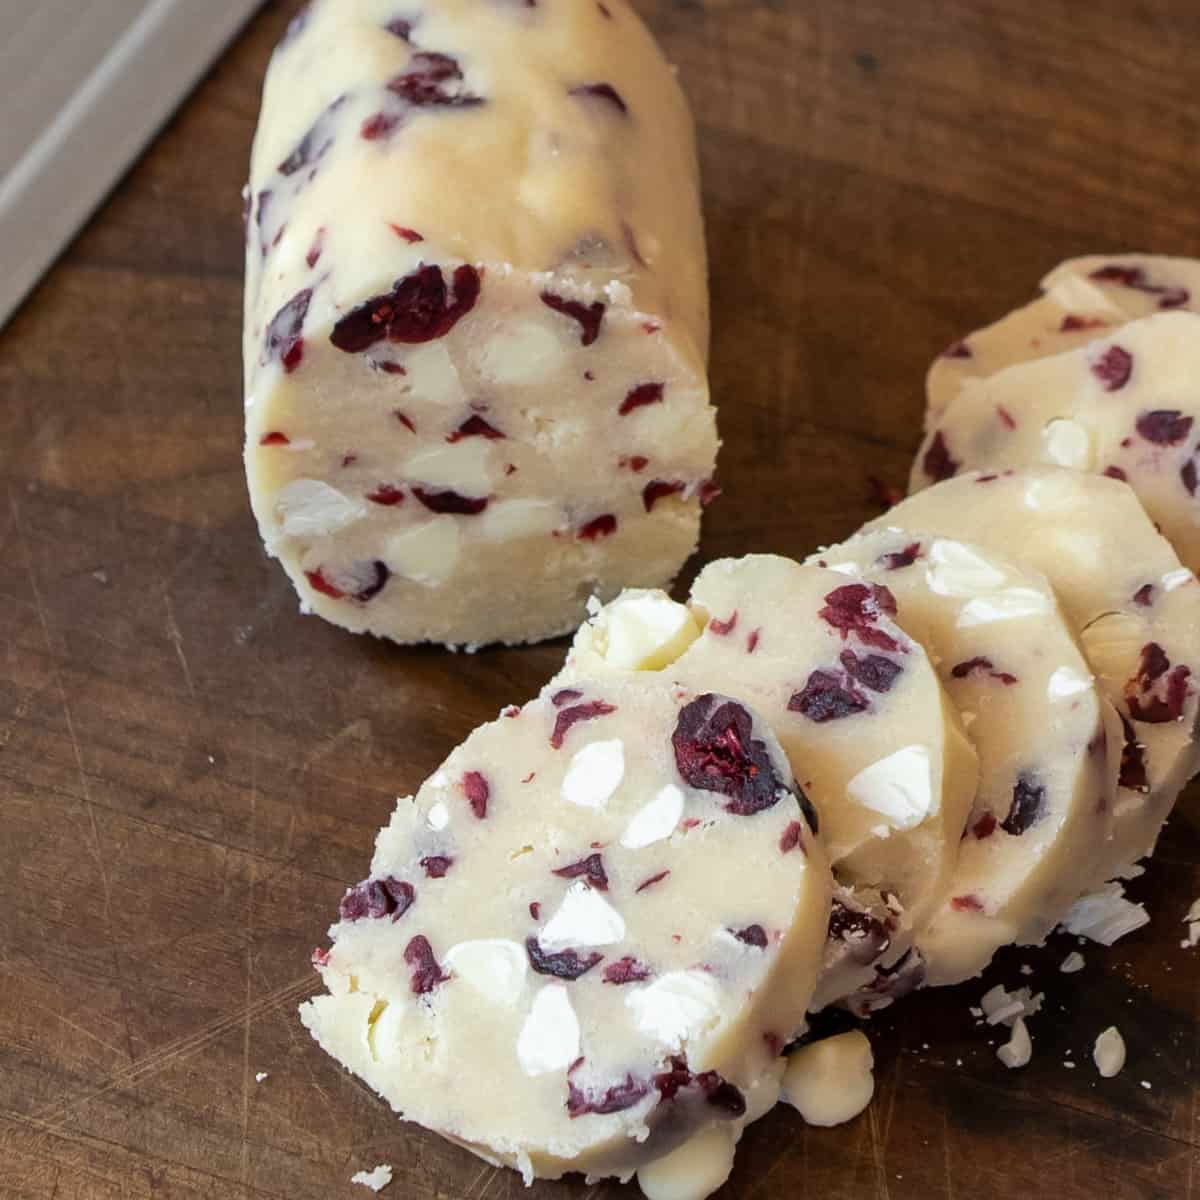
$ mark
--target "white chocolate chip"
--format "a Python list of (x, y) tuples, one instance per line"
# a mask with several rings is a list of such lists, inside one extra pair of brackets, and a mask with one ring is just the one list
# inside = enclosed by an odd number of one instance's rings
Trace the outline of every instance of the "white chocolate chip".
[(307, 538), (324, 537), (347, 527), (367, 515), (365, 507), (324, 482), (313, 479), (296, 479), (281, 488), (275, 499), (275, 509), (280, 521), (282, 533), (288, 537)]
[(385, 547), (385, 559), (396, 574), (413, 581), (430, 586), (435, 586), (445, 581), (452, 573), (460, 557), (462, 537), (459, 522), (449, 515), (441, 515), (389, 538)]
[(1053, 701), (1060, 701), (1087, 692), (1092, 686), (1092, 679), (1070, 667), (1063, 666), (1055, 669), (1047, 683), (1047, 697)]
[(639, 849), (669, 837), (677, 826), (683, 812), (685, 799), (682, 790), (673, 784), (669, 784), (660, 789), (653, 799), (636, 812), (627, 825), (621, 837), (621, 845), (630, 849)]
[(405, 382), (412, 391), (442, 409), (449, 409), (466, 404), (467, 397), (447, 347), (439, 340), (417, 346), (406, 347), (404, 353), (404, 365), (407, 375)]
[(351, 1178), (352, 1183), (364, 1186), (377, 1193), (390, 1185), (393, 1179), (393, 1169), (390, 1164), (381, 1164), (369, 1171), (362, 1170), (355, 1173)]
[(651, 590), (629, 590), (608, 606), (594, 632), (595, 645), (610, 667), (627, 670), (658, 670), (678, 658), (700, 634), (700, 627), (689, 608), (672, 600), (664, 592)]
[(1085, 962), (1083, 955), (1076, 951), (1071, 951), (1063, 960), (1059, 968), (1060, 972), (1068, 974), (1076, 973), (1084, 968)]
[(1086, 430), (1074, 420), (1059, 418), (1050, 421), (1042, 431), (1044, 461), (1075, 469), (1086, 469), (1090, 459), (1090, 441)]
[(384, 1006), (369, 1024), (367, 1036), (368, 1046), (372, 1057), (378, 1061), (384, 1061), (400, 1052), (402, 1045), (401, 1027), (405, 1022), (405, 1008), (402, 1004), (390, 1003)]
[(543, 947), (605, 946), (620, 942), (625, 936), (625, 923), (620, 914), (595, 890), (581, 879), (570, 886), (559, 908), (543, 929), (538, 940)]
[(1122, 885), (1114, 881), (1107, 884), (1099, 891), (1082, 897), (1070, 909), (1063, 923), (1068, 932), (1111, 946), (1121, 937), (1149, 923), (1149, 915), (1142, 904), (1132, 902), (1124, 898)]
[(828, 568), (830, 571), (852, 577), (858, 577), (861, 573), (859, 568), (855, 563), (848, 562), (830, 564)]
[(444, 802), (438, 801), (430, 807), (427, 817), (427, 822), (432, 829), (439, 831), (443, 830), (447, 827), (450, 818), (449, 809)]
[(981, 596), (969, 601), (960, 612), (957, 623), (959, 628), (968, 628), (989, 623), (1019, 619), (1047, 614), (1052, 610), (1051, 599), (1043, 592), (1032, 588), (1012, 587), (985, 597)]
[(647, 1200), (704, 1200), (722, 1186), (732, 1172), (736, 1144), (733, 1131), (728, 1124), (713, 1123), (707, 1126), (669, 1154), (640, 1168), (637, 1174), (639, 1187)]
[(930, 589), (940, 595), (965, 598), (1002, 588), (1008, 577), (990, 561), (962, 543), (946, 539), (935, 539), (929, 548), (926, 575)]
[(523, 945), (506, 939), (479, 939), (456, 944), (445, 955), (445, 964), (490, 1002), (508, 1006), (516, 1004), (524, 991), (528, 967), (527, 956)]
[(1023, 1067), (1032, 1059), (1032, 1041), (1023, 1018), (1018, 1018), (1013, 1026), (1009, 1041), (998, 1048), (995, 1054), (1008, 1069)]
[(1093, 1050), (1093, 1059), (1101, 1076), (1105, 1078), (1112, 1078), (1121, 1071), (1126, 1062), (1126, 1046), (1123, 1038), (1116, 1026), (1110, 1026), (1096, 1038)]
[(815, 1042), (796, 1051), (790, 1056), (783, 1083), (782, 1099), (797, 1109), (807, 1124), (824, 1127), (839, 1125), (856, 1117), (867, 1107), (874, 1093), (873, 1056), (869, 1041), (860, 1030), (850, 1032)]
[(563, 523), (563, 515), (560, 506), (551, 502), (531, 499), (513, 499), (492, 504), (481, 514), (474, 528), (484, 541), (512, 541), (519, 538), (550, 534)]
[(405, 476), (412, 481), (430, 486), (451, 489), (466, 495), (485, 495), (490, 489), (492, 476), (489, 466), (493, 453), (491, 440), (482, 438), (469, 438), (453, 444), (434, 445), (413, 455), (405, 462), (403, 470)]
[(709, 973), (698, 970), (687, 970), (667, 973), (646, 986), (631, 991), (626, 998), (626, 1003), (633, 1013), (640, 1031), (675, 1050), (681, 1049), (688, 1040), (695, 1038), (716, 1022), (720, 1009), (720, 995), (718, 986)]
[(853, 801), (884, 816), (894, 828), (913, 829), (929, 816), (935, 807), (929, 751), (924, 745), (915, 744), (903, 748), (863, 769), (846, 784), (846, 792)]
[(579, 1057), (580, 1043), (580, 1027), (565, 985), (556, 983), (544, 986), (535, 996), (517, 1043), (517, 1056), (526, 1075), (535, 1076), (566, 1069)]
[(562, 358), (561, 337), (543, 323), (525, 320), (508, 322), (499, 326), (495, 335), (478, 347), (472, 356), (480, 373), (503, 385), (514, 385), (540, 380), (558, 366)]
[(1191, 570), (1183, 568), (1163, 574), (1161, 581), (1164, 590), (1169, 593), (1195, 580), (1195, 575)]
[(1123, 319), (1123, 311), (1109, 299), (1103, 290), (1082, 276), (1071, 274), (1064, 274), (1051, 280), (1046, 294), (1056, 304), (1071, 315), (1110, 315)]
[(620, 738), (589, 743), (573, 756), (563, 779), (561, 793), (566, 802), (582, 807), (594, 809), (603, 809), (623, 780), (625, 768), (624, 745)]

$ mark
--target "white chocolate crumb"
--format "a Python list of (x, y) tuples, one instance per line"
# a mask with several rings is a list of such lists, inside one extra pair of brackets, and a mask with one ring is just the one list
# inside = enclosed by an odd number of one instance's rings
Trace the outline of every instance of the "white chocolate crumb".
[(1032, 1042), (1023, 1018), (1019, 1018), (1015, 1021), (1009, 1041), (998, 1048), (996, 1053), (1001, 1062), (1010, 1070), (1027, 1065), (1032, 1055)]
[(1070, 974), (1075, 973), (1083, 969), (1085, 965), (1085, 960), (1082, 954), (1077, 951), (1072, 951), (1065, 956), (1059, 968), (1061, 973)]
[(1093, 1059), (1101, 1076), (1105, 1078), (1112, 1078), (1121, 1071), (1126, 1062), (1126, 1046), (1123, 1038), (1116, 1026), (1111, 1026), (1097, 1036), (1093, 1050)]
[(379, 1192), (391, 1184), (393, 1177), (393, 1169), (390, 1164), (380, 1164), (370, 1171), (363, 1170), (355, 1173), (351, 1178), (351, 1182), (368, 1188), (375, 1192)]
[(261, 1071), (256, 1073), (255, 1080), (257, 1083), (261, 1083), (269, 1077), (269, 1073)]

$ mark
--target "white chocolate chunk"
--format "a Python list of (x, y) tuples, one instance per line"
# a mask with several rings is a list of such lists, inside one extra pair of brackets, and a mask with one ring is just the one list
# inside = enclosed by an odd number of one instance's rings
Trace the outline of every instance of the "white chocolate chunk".
[(365, 505), (356, 502), (322, 481), (299, 478), (280, 489), (275, 498), (275, 508), (282, 534), (287, 537), (306, 538), (324, 537), (337, 532), (356, 522), (366, 515)]
[(1051, 613), (1053, 609), (1052, 600), (1043, 592), (1036, 589), (1013, 587), (984, 596), (976, 597), (962, 607), (958, 620), (959, 627), (964, 629), (992, 623), (1019, 620)]
[(517, 1003), (525, 990), (528, 971), (526, 953), (523, 946), (511, 940), (492, 938), (458, 943), (448, 950), (445, 957), (447, 966), (474, 987), (483, 996), (494, 1003), (511, 1006)]
[(1071, 951), (1063, 960), (1059, 967), (1060, 973), (1072, 974), (1082, 970), (1086, 964), (1083, 955), (1076, 951)]
[(551, 533), (563, 525), (563, 516), (559, 506), (551, 502), (534, 499), (513, 499), (492, 504), (480, 517), (478, 531), (480, 537), (489, 542), (504, 542), (519, 538)]
[(565, 1070), (577, 1059), (580, 1049), (580, 1028), (565, 984), (547, 984), (536, 995), (517, 1041), (517, 1056), (526, 1075), (534, 1076)]
[(1067, 666), (1056, 668), (1047, 682), (1047, 696), (1053, 701), (1062, 701), (1089, 692), (1093, 685), (1092, 677)]
[(1062, 923), (1069, 932), (1109, 946), (1127, 934), (1147, 925), (1150, 919), (1144, 905), (1125, 900), (1122, 884), (1112, 881), (1097, 892), (1081, 897), (1072, 907)]
[(633, 590), (624, 593), (601, 611), (594, 625), (594, 635), (607, 663), (616, 669), (631, 670), (656, 670), (666, 666), (680, 656), (701, 633), (699, 625), (687, 606), (677, 603), (661, 592), (650, 590)]
[(1016, 1069), (1027, 1065), (1032, 1057), (1032, 1041), (1023, 1018), (1018, 1018), (1013, 1025), (1009, 1040), (997, 1048), (996, 1055), (1008, 1069)]
[[(970, 598), (984, 592), (993, 592), (1002, 588), (1008, 577), (1002, 570), (962, 542), (940, 538), (934, 540), (928, 550), (927, 578), (929, 587), (939, 595)], [(845, 564), (832, 564), (834, 569)], [(857, 574), (857, 564), (851, 564)]]
[(834, 1037), (826, 1038), (802, 1047), (790, 1055), (783, 1085), (782, 1099), (798, 1110), (807, 1124), (826, 1127), (842, 1124), (859, 1115), (871, 1101), (874, 1092), (873, 1057), (868, 1039), (861, 1031), (856, 1030)]
[(847, 793), (853, 801), (885, 816), (890, 826), (900, 829), (909, 829), (918, 825), (930, 815), (935, 802), (932, 787), (930, 754), (926, 746), (912, 744), (865, 768), (852, 778), (847, 785)]
[(390, 1185), (393, 1179), (393, 1169), (390, 1164), (381, 1164), (369, 1171), (362, 1170), (355, 1173), (351, 1178), (351, 1182), (364, 1186), (377, 1193)]
[(1055, 418), (1046, 425), (1042, 432), (1044, 456), (1044, 461), (1057, 465), (1077, 469), (1088, 469), (1090, 465), (1090, 442), (1087, 431), (1083, 426), (1069, 419)]
[(713, 1124), (709, 1126), (666, 1156), (640, 1168), (637, 1174), (639, 1187), (647, 1200), (704, 1200), (723, 1185), (732, 1173), (736, 1143), (728, 1127)]
[(713, 1027), (719, 1017), (719, 991), (711, 977), (704, 971), (690, 970), (667, 974), (647, 985), (630, 991), (625, 1001), (634, 1015), (638, 1029), (677, 1051)]
[(684, 794), (675, 784), (668, 784), (658, 792), (654, 798), (636, 812), (621, 835), (621, 845), (631, 849), (640, 849), (669, 837), (678, 825), (684, 811)]
[(458, 523), (452, 516), (439, 516), (428, 522), (391, 536), (386, 540), (384, 552), (385, 561), (395, 573), (420, 584), (437, 586), (452, 576), (461, 554), (462, 536)]
[(608, 946), (620, 942), (625, 937), (625, 923), (619, 912), (585, 882), (580, 881), (571, 885), (567, 891), (560, 906), (544, 927), (538, 939), (543, 948), (552, 949), (571, 946)]
[(624, 743), (619, 738), (590, 743), (577, 752), (572, 758), (562, 783), (562, 796), (565, 801), (580, 807), (602, 809), (621, 785), (625, 772)]
[(1120, 1073), (1126, 1062), (1126, 1046), (1123, 1038), (1116, 1026), (1110, 1026), (1096, 1037), (1093, 1050), (1093, 1059), (1100, 1075), (1105, 1078), (1111, 1078)]

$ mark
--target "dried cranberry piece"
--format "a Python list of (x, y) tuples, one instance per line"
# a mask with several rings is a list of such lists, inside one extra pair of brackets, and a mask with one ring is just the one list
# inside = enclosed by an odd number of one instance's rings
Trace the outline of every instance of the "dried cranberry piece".
[(1035, 775), (1029, 772), (1021, 772), (1013, 789), (1012, 805), (1006, 818), (1000, 824), (1000, 828), (1010, 835), (1022, 835), (1045, 816), (1046, 788)]
[[(1171, 662), (1159, 643), (1150, 642), (1143, 646), (1137, 673), (1126, 683), (1124, 691), (1130, 714), (1134, 720), (1145, 723), (1158, 724), (1180, 719), (1186, 704), (1190, 671), (1187, 666), (1179, 665), (1171, 669)], [(1158, 686), (1158, 681), (1165, 678), (1165, 688)]]
[(597, 302), (587, 305), (577, 301), (570, 300), (549, 291), (543, 291), (540, 298), (546, 306), (578, 322), (581, 328), (581, 345), (591, 346), (599, 336), (606, 307), (603, 303)]
[(486, 819), (490, 793), (490, 786), (486, 778), (481, 772), (472, 770), (465, 773), (462, 781), (463, 791), (476, 818), (480, 820)]
[(481, 291), (480, 272), (475, 266), (461, 265), (455, 269), (452, 280), (453, 296), (451, 301), (442, 269), (435, 265), (426, 265), (396, 282), (392, 291), (373, 298), (352, 310), (335, 325), (330, 338), (335, 347), (347, 353), (361, 353), (381, 341), (406, 344), (420, 344), (445, 336), (459, 320), (473, 309)]
[(411, 432), (415, 434), (417, 431), (415, 424), (406, 414), (399, 410), (394, 410), (393, 414), (397, 420)]
[(583, 697), (583, 692), (579, 690), (570, 688), (564, 688), (556, 692), (551, 698), (552, 705), (556, 708), (561, 708), (566, 704), (570, 703)]
[(414, 23), (412, 20), (404, 18), (397, 18), (385, 24), (384, 28), (390, 33), (399, 38), (407, 43), (410, 42), (411, 35)]
[(587, 721), (616, 712), (616, 707), (602, 701), (592, 701), (564, 708), (558, 712), (550, 739), (551, 746), (555, 749), (561, 748), (565, 738), (571, 727), (580, 721)]
[(276, 169), (281, 175), (288, 177), (307, 167), (314, 165), (321, 160), (336, 141), (336, 137), (328, 128), (328, 117), (346, 101), (344, 94), (331, 103), (307, 132), (296, 147)]
[(885, 651), (897, 651), (901, 646), (892, 636), (874, 626), (882, 615), (894, 615), (897, 610), (895, 598), (889, 589), (880, 585), (856, 583), (837, 588), (825, 596), (826, 605), (818, 613), (822, 620), (840, 632), (844, 638), (853, 633), (864, 643)]
[(425, 240), (421, 234), (410, 228), (397, 225), (389, 222), (389, 226), (396, 235), (405, 241), (411, 244), (422, 242)]
[(975, 838), (981, 840), (985, 839), (993, 834), (998, 824), (993, 814), (984, 812), (971, 827), (971, 831)]
[(1146, 278), (1143, 268), (1110, 264), (1091, 272), (1090, 277), (1100, 281), (1115, 283), (1132, 289), (1159, 296), (1158, 308), (1169, 309), (1186, 305), (1190, 299), (1189, 291), (1183, 287), (1151, 284)]
[(900, 551), (882, 554), (876, 561), (876, 565), (882, 566), (888, 570), (896, 570), (911, 566), (921, 555), (921, 547), (920, 542), (912, 542)]
[(568, 1080), (568, 1092), (567, 1109), (569, 1118), (574, 1119), (587, 1114), (608, 1115), (631, 1108), (651, 1092), (649, 1082), (635, 1080), (629, 1073), (622, 1083), (614, 1085), (598, 1096), (585, 1093)]
[(316, 591), (333, 599), (345, 599), (347, 594), (337, 587), (326, 578), (322, 569), (317, 569), (304, 572), (309, 583)]
[(664, 397), (664, 384), (659, 382), (641, 383), (632, 389), (621, 404), (618, 411), (619, 415), (626, 415), (640, 407), (662, 402)]
[(643, 881), (635, 888), (635, 892), (639, 893), (666, 879), (671, 873), (669, 868), (649, 877)]
[(659, 500), (671, 495), (684, 493), (686, 485), (681, 481), (675, 481), (653, 480), (644, 487), (642, 496), (645, 511), (650, 512)]
[(1008, 686), (1018, 683), (1017, 677), (1009, 672), (995, 671), (993, 661), (983, 656), (977, 656), (954, 665), (951, 671), (952, 677), (958, 679), (966, 678), (976, 673), (987, 674)]
[(366, 499), (371, 502), (386, 507), (396, 506), (402, 503), (405, 497), (404, 492), (400, 488), (390, 484), (381, 484), (372, 491), (367, 494)]
[(639, 473), (649, 464), (649, 460), (646, 456), (640, 455), (634, 455), (619, 460), (618, 466), (627, 467), (634, 473)]
[(953, 458), (943, 433), (939, 430), (935, 434), (923, 458), (922, 467), (925, 474), (935, 482), (939, 482), (954, 476), (958, 471), (960, 463)]
[(1114, 465), (1110, 465), (1104, 469), (1103, 475), (1123, 482), (1127, 482), (1127, 475), (1124, 469)]
[(644, 981), (652, 977), (653, 972), (647, 966), (631, 956), (627, 956), (608, 965), (603, 973), (603, 982), (619, 986), (625, 984)]
[(679, 1091), (689, 1086), (692, 1082), (692, 1074), (687, 1064), (686, 1058), (677, 1055), (670, 1058), (667, 1064), (667, 1070), (654, 1076), (654, 1085), (659, 1092), (662, 1099), (669, 1102), (675, 1098)]
[(266, 235), (266, 220), (273, 196), (273, 190), (265, 189), (258, 193), (256, 204), (255, 223), (260, 236), (262, 257), (266, 258), (268, 250), (268, 241)]
[(782, 853), (787, 853), (798, 848), (803, 849), (803, 843), (804, 829), (802, 823), (798, 821), (793, 821), (788, 824), (780, 838), (779, 847)]
[(735, 1117), (744, 1115), (746, 1108), (745, 1098), (739, 1089), (713, 1070), (695, 1075), (695, 1081), (702, 1091), (708, 1104), (713, 1107), (720, 1109)]
[(711, 619), (709, 623), (709, 628), (716, 636), (726, 636), (732, 633), (736, 627), (738, 619), (738, 611), (735, 609), (727, 620), (722, 620), (715, 618)]
[(736, 939), (750, 946), (760, 949), (765, 949), (768, 944), (767, 934), (761, 924), (751, 924), (743, 929), (730, 931)]
[(1186, 439), (1193, 427), (1193, 418), (1182, 414), (1179, 410), (1152, 410), (1141, 413), (1136, 419), (1135, 428), (1139, 435), (1149, 442), (1160, 445), (1177, 445)]
[(460, 515), (478, 515), (488, 507), (491, 497), (466, 497), (453, 490), (432, 490), (417, 486), (413, 486), (413, 493), (421, 504), (434, 513)]
[(452, 857), (440, 855), (426, 856), (419, 861), (428, 878), (443, 878), (455, 861)]
[(1086, 318), (1072, 314), (1068, 314), (1063, 317), (1059, 327), (1059, 332), (1068, 333), (1103, 327), (1107, 327), (1107, 322), (1098, 318)]
[(672, 738), (676, 766), (680, 775), (689, 786), (731, 797), (725, 810), (736, 815), (750, 816), (774, 806), (786, 790), (776, 774), (765, 744), (752, 736), (753, 724), (749, 712), (735, 701), (707, 692), (686, 705), (680, 712)]
[(463, 77), (460, 66), (454, 58), (442, 53), (422, 51), (414, 54), (405, 71), (391, 80), (387, 85), (388, 90), (416, 107), (442, 106), (463, 107), (483, 104), (482, 97), (459, 91), (454, 87)]
[(868, 654), (860, 659), (852, 650), (844, 650), (840, 656), (840, 660), (847, 673), (865, 688), (878, 693), (885, 693), (890, 691), (896, 680), (903, 673), (903, 667), (894, 661), (877, 654)]
[(946, 348), (940, 356), (947, 359), (966, 359), (974, 356), (966, 340), (959, 340)]
[(747, 653), (752, 654), (756, 651), (761, 639), (761, 628), (750, 632), (747, 639)]
[(596, 966), (604, 958), (601, 953), (595, 951), (582, 957), (574, 948), (552, 953), (543, 950), (534, 936), (526, 939), (525, 946), (531, 967), (537, 974), (548, 975), (568, 981), (576, 980)]
[(609, 882), (601, 854), (597, 852), (567, 866), (551, 871), (556, 877), (571, 879), (583, 877), (591, 888), (601, 891), (608, 891)]
[(978, 897), (972, 894), (953, 897), (950, 902), (951, 908), (956, 911), (965, 912), (984, 912), (984, 904)]
[(339, 905), (339, 918), (345, 921), (353, 921), (365, 918), (376, 919), (390, 915), (394, 921), (402, 917), (415, 900), (415, 889), (405, 881), (390, 877), (381, 879), (370, 879), (362, 881), (346, 892)]
[(698, 492), (698, 497), (702, 507), (706, 508), (722, 495), (722, 490), (712, 478), (701, 483)]
[(362, 603), (368, 602), (380, 593), (386, 585), (391, 575), (390, 569), (382, 562), (377, 560), (354, 565), (353, 578), (362, 585), (354, 593), (348, 593), (327, 578), (322, 568), (304, 572), (309, 584), (318, 592), (335, 599), (349, 598)]
[(489, 440), (506, 440), (506, 435), (497, 429), (481, 416), (477, 414), (470, 417), (465, 421), (454, 431), (445, 438), (447, 442), (453, 444), (470, 437), (482, 437)]
[(613, 106), (623, 115), (628, 115), (628, 107), (624, 100), (612, 85), (606, 82), (578, 86), (570, 89), (569, 94), (573, 96), (591, 96), (604, 100)]
[(578, 537), (582, 540), (593, 541), (605, 538), (615, 533), (618, 524), (616, 516), (612, 514), (604, 514), (586, 522), (578, 531)]
[(414, 994), (423, 995), (430, 992), (441, 983), (451, 978), (443, 972), (435, 957), (429, 941), (424, 935), (418, 935), (410, 940), (404, 952), (404, 962), (413, 967), (411, 989)]
[(1154, 585), (1147, 583), (1138, 589), (1133, 596), (1133, 601), (1139, 605), (1145, 607), (1150, 606), (1153, 602)]
[(1121, 389), (1128, 383), (1133, 367), (1133, 356), (1120, 346), (1111, 345), (1091, 365), (1091, 371), (1100, 382), (1106, 391), (1112, 392)]
[(894, 927), (864, 909), (852, 908), (836, 896), (832, 899), (827, 939), (844, 943), (852, 960), (863, 965), (873, 962), (889, 948)]
[(284, 445), (290, 445), (290, 439), (287, 435), (279, 431), (272, 431), (261, 435), (259, 442), (259, 446)]
[(317, 229), (312, 245), (306, 255), (306, 263), (311, 268), (315, 268), (323, 253), (326, 234), (326, 230), (323, 226)]
[(360, 135), (364, 140), (371, 141), (381, 140), (392, 132), (400, 123), (401, 119), (399, 115), (394, 113), (386, 113), (381, 111), (374, 114), (364, 120), (360, 128)]
[(835, 672), (818, 669), (811, 673), (803, 689), (792, 696), (788, 703), (788, 710), (800, 713), (817, 724), (844, 718), (868, 709), (870, 700)]
[(304, 341), (301, 333), (313, 293), (312, 288), (305, 288), (298, 293), (281, 308), (268, 325), (265, 337), (265, 349), (264, 364), (274, 359), (280, 361), (286, 373), (292, 373), (302, 360)]
[(1120, 786), (1143, 794), (1149, 790), (1147, 771), (1144, 754), (1144, 746), (1138, 741), (1132, 724), (1124, 715), (1120, 713), (1124, 736), (1118, 780)]
[(1180, 478), (1188, 494), (1194, 497), (1196, 493), (1198, 480), (1196, 460), (1194, 456), (1186, 461), (1180, 470)]
[(868, 500), (885, 509), (889, 509), (899, 503), (904, 497), (903, 490), (875, 475), (871, 474), (867, 476), (869, 490)]

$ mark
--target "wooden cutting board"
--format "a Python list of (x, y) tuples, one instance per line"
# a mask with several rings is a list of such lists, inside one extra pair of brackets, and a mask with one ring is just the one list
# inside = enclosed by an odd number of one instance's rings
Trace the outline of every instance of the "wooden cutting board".
[[(395, 1117), (308, 1041), (293, 1012), (317, 984), (308, 964), (346, 883), (364, 875), (375, 829), (471, 727), (535, 691), (563, 657), (563, 643), (463, 657), (354, 639), (299, 613), (289, 586), (258, 549), (240, 471), (240, 190), (267, 57), (294, 4), (268, 5), (0, 338), (0, 1195), (22, 1200), (362, 1197), (349, 1175), (387, 1161), (397, 1170), (391, 1198), (632, 1197), (617, 1184), (521, 1184)], [(699, 119), (712, 264), (715, 394), (722, 407), (724, 501), (711, 508), (700, 560), (749, 550), (802, 554), (878, 513), (869, 478), (901, 484), (917, 440), (924, 369), (942, 345), (1028, 298), (1044, 268), (1067, 256), (1108, 247), (1200, 255), (1200, 5), (1180, 0), (641, 0), (639, 6), (679, 67)], [(1083, 973), (1056, 972), (1073, 939), (1005, 957), (988, 979), (1045, 991), (1029, 1067), (1007, 1072), (969, 1013), (986, 984), (921, 995), (872, 1021), (878, 1095), (865, 1117), (837, 1130), (811, 1130), (782, 1108), (747, 1133), (726, 1200), (924, 1200), (1191, 1196), (1200, 1165), (1195, 1086), (1200, 952), (1181, 949), (1182, 915), (1200, 891), (1200, 792), (1191, 791), (1133, 897), (1147, 901), (1154, 923), (1109, 951), (1088, 945)], [(1130, 1046), (1124, 1074), (1102, 1082), (1089, 1061), (1093, 1037), (1115, 1022)]]

